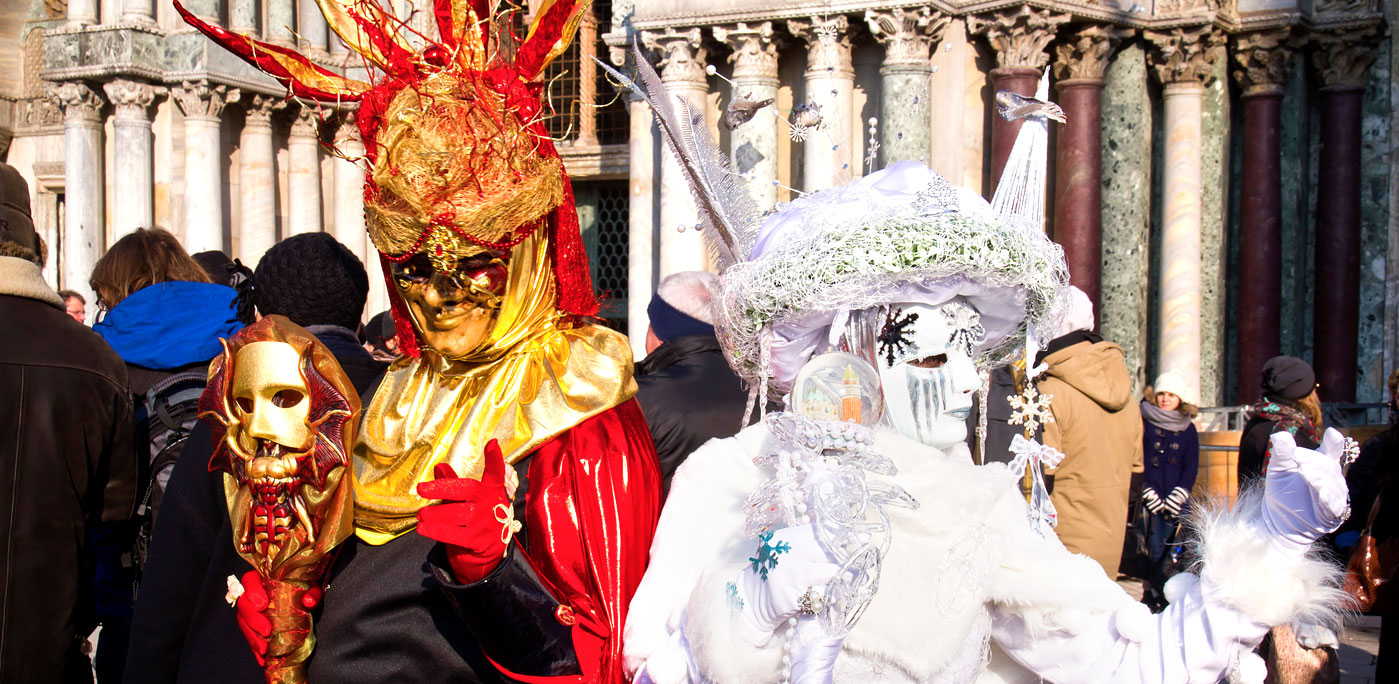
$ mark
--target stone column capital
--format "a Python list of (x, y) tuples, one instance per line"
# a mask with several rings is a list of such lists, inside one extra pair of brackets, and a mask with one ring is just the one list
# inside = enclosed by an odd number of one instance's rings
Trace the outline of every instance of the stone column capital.
[(1215, 63), (1225, 55), (1225, 37), (1209, 24), (1190, 27), (1182, 27), (1161, 31), (1144, 31), (1143, 36), (1151, 45), (1148, 54), (1148, 62), (1162, 85), (1188, 85), (1203, 86), (1212, 81)]
[(304, 137), (319, 138), (321, 118), (314, 107), (303, 104), (296, 109), (291, 126), (290, 137)]
[(706, 69), (707, 52), (702, 46), (702, 32), (697, 26), (681, 30), (668, 26), (664, 31), (646, 31), (641, 34), (644, 47), (659, 51), (662, 81), (669, 86), (675, 84), (687, 84), (707, 89), (707, 78)]
[(248, 94), (242, 98), (245, 114), (245, 127), (262, 128), (271, 129), (272, 125), (271, 119), (274, 113), (286, 107), (285, 99), (257, 94)]
[(227, 104), (240, 101), (242, 92), (236, 89), (231, 90), (223, 85), (211, 85), (206, 81), (191, 82), (186, 80), (182, 86), (172, 91), (172, 97), (186, 118), (203, 119), (218, 119)]
[(1100, 81), (1104, 79), (1110, 56), (1121, 40), (1132, 35), (1132, 30), (1109, 25), (1095, 24), (1080, 29), (1055, 46), (1053, 70), (1056, 81), (1084, 80), (1091, 81)]
[(931, 71), (931, 49), (941, 41), (950, 20), (948, 16), (929, 7), (907, 9), (899, 8), (888, 10), (866, 10), (864, 19), (875, 40), (885, 45), (884, 67), (906, 67)]
[(1321, 79), (1323, 88), (1360, 88), (1364, 86), (1368, 71), (1378, 54), (1376, 48), (1384, 33), (1378, 22), (1362, 26), (1353, 26), (1312, 34), (1312, 41), (1316, 48), (1312, 53), (1311, 57)]
[(1289, 27), (1275, 30), (1235, 35), (1231, 53), (1235, 66), (1233, 77), (1243, 89), (1243, 97), (1264, 94), (1281, 94), (1290, 75), (1293, 57), (1300, 42), (1294, 32)]
[(987, 42), (996, 54), (997, 66), (1002, 69), (1025, 68), (1040, 70), (1050, 61), (1046, 49), (1054, 38), (1059, 26), (1069, 21), (1071, 17), (1066, 14), (1027, 5), (1018, 5), (978, 15), (968, 15), (967, 20), (969, 32), (974, 35), (985, 35)]
[(712, 32), (715, 39), (730, 46), (733, 51), (726, 59), (734, 65), (733, 78), (737, 80), (743, 78), (771, 80), (775, 82), (778, 77), (778, 49), (780, 42), (776, 37), (772, 22), (766, 21), (760, 23), (750, 24), (744, 22), (713, 27)]
[(789, 33), (807, 43), (808, 48), (808, 74), (813, 74), (833, 72), (849, 76), (853, 74), (849, 19), (843, 15), (813, 16), (808, 19), (792, 19), (787, 22)]
[(149, 108), (163, 89), (143, 82), (124, 79), (120, 79), (103, 84), (103, 89), (115, 108), (115, 118), (119, 120), (130, 120), (150, 123)]
[(57, 101), (63, 112), (65, 124), (84, 122), (101, 124), (101, 111), (106, 102), (99, 92), (85, 83), (70, 80), (50, 87), (51, 97)]

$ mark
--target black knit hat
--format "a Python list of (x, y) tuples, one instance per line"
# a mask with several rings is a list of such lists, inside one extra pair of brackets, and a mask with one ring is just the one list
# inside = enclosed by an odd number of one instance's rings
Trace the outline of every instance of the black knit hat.
[(324, 233), (310, 233), (293, 236), (277, 243), (264, 254), (253, 275), (254, 299), (262, 315), (281, 314), (300, 326), (337, 325), (353, 330), (357, 328), (367, 299), (368, 281), (366, 270), (358, 258), (331, 235)]
[(1301, 359), (1288, 356), (1277, 356), (1267, 361), (1262, 370), (1262, 388), (1267, 395), (1289, 400), (1299, 400), (1308, 396), (1316, 386), (1316, 376), (1311, 366)]

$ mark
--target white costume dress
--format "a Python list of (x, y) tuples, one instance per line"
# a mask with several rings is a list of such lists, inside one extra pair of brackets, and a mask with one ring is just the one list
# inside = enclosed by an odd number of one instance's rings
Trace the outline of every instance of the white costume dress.
[[(1042, 538), (1030, 529), (1016, 477), (1002, 464), (978, 466), (880, 428), (873, 446), (898, 466), (893, 481), (920, 502), (916, 510), (889, 508), (892, 542), (883, 562), (878, 592), (859, 622), (844, 640), (833, 670), (834, 682), (966, 682), (1035, 681), (1025, 668), (1049, 682), (1211, 682), (1219, 680), (1277, 624), (1338, 605), (1332, 566), (1275, 549), (1258, 529), (1259, 498), (1247, 496), (1234, 511), (1207, 518), (1200, 527), (1203, 575), (1181, 574), (1168, 585), (1169, 609), (1155, 616), (1111, 581), (1091, 559), (1068, 552), (1055, 538)], [(651, 550), (650, 567), (632, 602), (625, 634), (625, 661), (639, 681), (731, 684), (781, 681), (781, 646), (754, 647), (736, 630), (737, 612), (725, 598), (725, 584), (752, 556), (756, 541), (743, 537), (743, 502), (768, 473), (752, 462), (773, 436), (761, 422), (728, 439), (711, 441), (692, 455), (676, 473)], [(1249, 654), (1245, 668), (1262, 668), (1261, 661)], [(988, 640), (1000, 648), (992, 658)]]

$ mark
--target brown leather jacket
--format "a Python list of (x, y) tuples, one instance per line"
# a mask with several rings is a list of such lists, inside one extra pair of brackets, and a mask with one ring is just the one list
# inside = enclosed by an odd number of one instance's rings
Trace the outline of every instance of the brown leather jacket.
[(38, 268), (14, 257), (0, 257), (0, 682), (60, 682), (91, 681), (91, 665), (79, 649), (79, 639), (92, 630), (92, 573), (87, 562), (89, 528), (96, 520), (124, 520), (131, 514), (137, 486), (137, 465), (132, 444), (132, 407), (124, 364), (99, 336), (67, 316), (57, 295), (43, 283)]

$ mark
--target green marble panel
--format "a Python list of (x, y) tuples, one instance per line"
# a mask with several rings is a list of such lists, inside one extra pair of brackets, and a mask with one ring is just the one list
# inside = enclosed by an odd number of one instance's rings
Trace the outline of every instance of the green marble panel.
[(1382, 42), (1378, 50), (1379, 54), (1369, 72), (1362, 105), (1361, 254), (1357, 395), (1357, 402), (1385, 402), (1384, 329), (1386, 260), (1389, 238), (1389, 187), (1392, 159), (1390, 155), (1391, 77), (1390, 42)]
[(1148, 251), (1151, 210), (1152, 165), (1152, 105), (1148, 92), (1145, 56), (1142, 46), (1134, 43), (1123, 48), (1112, 60), (1106, 74), (1102, 105), (1102, 222), (1103, 236), (1102, 301), (1098, 317), (1100, 330), (1104, 337), (1122, 346), (1134, 381), (1134, 394), (1146, 383)]
[(1225, 212), (1230, 182), (1228, 156), (1231, 124), (1230, 115), (1229, 81), (1226, 60), (1220, 59), (1215, 63), (1213, 80), (1205, 87), (1202, 106), (1201, 187), (1202, 191), (1201, 260), (1201, 406), (1215, 406), (1222, 402), (1221, 388), (1224, 382), (1225, 358), (1224, 334), (1226, 298), (1224, 287), (1228, 252), (1225, 243)]
[(1282, 353), (1300, 357), (1309, 356), (1309, 332), (1311, 324), (1311, 281), (1313, 209), (1311, 199), (1312, 176), (1313, 86), (1304, 57), (1296, 57), (1290, 79), (1285, 88), (1281, 118), (1281, 277), (1280, 348)]

